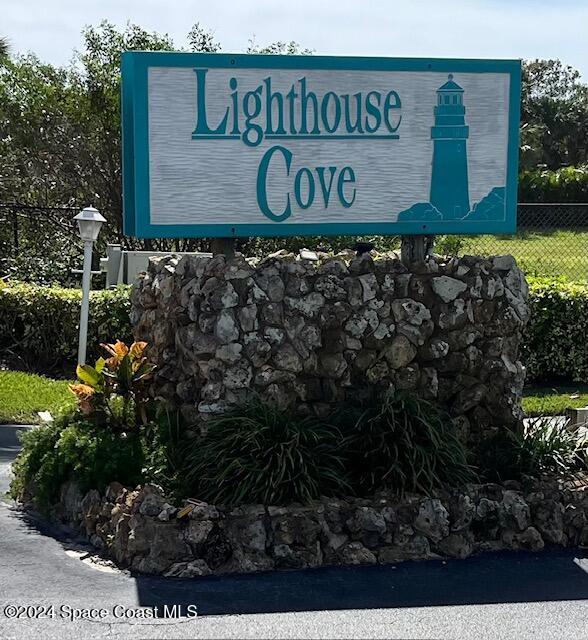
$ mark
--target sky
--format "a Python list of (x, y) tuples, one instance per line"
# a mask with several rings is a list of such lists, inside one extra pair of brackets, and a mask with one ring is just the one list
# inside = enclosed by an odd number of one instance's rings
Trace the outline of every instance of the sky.
[(82, 27), (106, 19), (122, 27), (130, 20), (149, 30), (170, 34), (177, 46), (184, 46), (190, 26), (196, 21), (213, 31), (224, 52), (237, 53), (245, 51), (251, 38), (261, 45), (280, 40), (294, 40), (322, 55), (361, 55), (415, 57), (514, 58), (557, 58), (581, 71), (584, 80), (588, 79), (588, 0), (363, 0), (181, 0), (0, 0), (0, 35), (8, 38), (13, 53), (35, 52), (41, 59), (56, 64), (65, 64), (71, 59), (72, 49), (80, 47)]

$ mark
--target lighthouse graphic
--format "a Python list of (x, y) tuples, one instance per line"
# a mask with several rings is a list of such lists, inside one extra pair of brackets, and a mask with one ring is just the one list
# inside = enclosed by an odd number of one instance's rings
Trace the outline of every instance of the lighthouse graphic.
[(463, 102), (464, 90), (453, 79), (453, 74), (448, 74), (448, 80), (437, 91), (437, 103), (434, 108), (435, 124), (431, 128), (431, 138), (434, 144), (430, 193), (430, 202), (443, 216), (444, 220), (461, 219), (470, 211), (468, 188), (468, 174), (466, 141), (469, 135), (469, 128), (465, 122), (465, 106)]
[(397, 222), (432, 221), (473, 221), (505, 220), (505, 185), (492, 186), (487, 194), (477, 202), (470, 203), (468, 179), (467, 144), (469, 136), (469, 127), (466, 123), (466, 111), (463, 99), (465, 90), (454, 80), (453, 74), (449, 74), (445, 83), (436, 90), (436, 103), (433, 109), (434, 123), (430, 130), (430, 138), (433, 142), (433, 148), (431, 178), (428, 202), (418, 202), (398, 214)]

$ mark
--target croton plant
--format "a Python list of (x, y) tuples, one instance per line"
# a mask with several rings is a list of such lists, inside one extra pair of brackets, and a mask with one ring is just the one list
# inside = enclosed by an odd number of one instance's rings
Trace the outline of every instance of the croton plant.
[(156, 367), (148, 361), (144, 354), (147, 343), (139, 341), (132, 343), (130, 347), (118, 339), (114, 344), (101, 344), (110, 357), (99, 358), (93, 366), (86, 364), (77, 366), (76, 372), (79, 382), (69, 387), (78, 399), (80, 409), (86, 416), (92, 416), (98, 420), (103, 417), (112, 426), (126, 430), (146, 421), (146, 382)]

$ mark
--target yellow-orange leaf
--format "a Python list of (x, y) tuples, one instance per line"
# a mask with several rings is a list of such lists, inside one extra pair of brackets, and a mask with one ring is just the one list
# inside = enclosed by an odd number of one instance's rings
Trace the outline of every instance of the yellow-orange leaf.
[(118, 340), (113, 344), (104, 344), (100, 345), (107, 350), (113, 357), (120, 361), (129, 351), (129, 349), (125, 343), (119, 340)]
[(137, 359), (141, 358), (146, 347), (147, 343), (143, 341), (137, 341), (132, 343), (129, 353), (132, 359)]
[(90, 398), (94, 395), (95, 391), (91, 386), (84, 384), (78, 383), (80, 384), (70, 384), (69, 388), (74, 395), (81, 401), (86, 400)]

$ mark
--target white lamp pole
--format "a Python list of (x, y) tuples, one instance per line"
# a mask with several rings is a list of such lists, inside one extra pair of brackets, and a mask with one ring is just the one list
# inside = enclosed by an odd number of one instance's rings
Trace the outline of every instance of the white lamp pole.
[(91, 268), (93, 244), (98, 237), (102, 225), (106, 220), (94, 207), (87, 207), (74, 217), (77, 222), (80, 236), (84, 243), (84, 255), (82, 285), (82, 296), (79, 331), (78, 364), (81, 365), (85, 364), (86, 354), (89, 305), (89, 296), (91, 284)]

